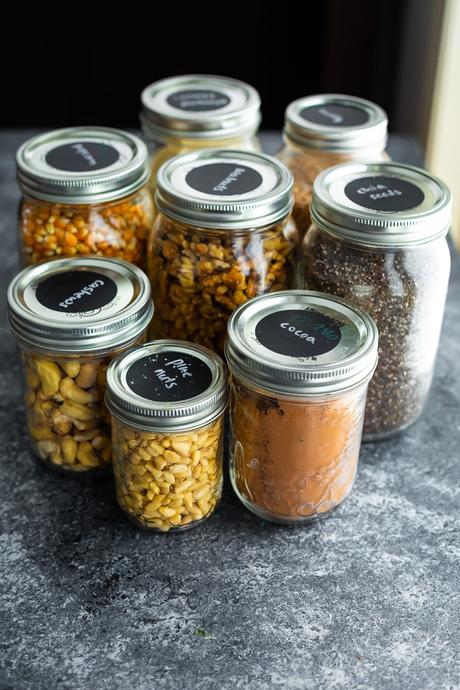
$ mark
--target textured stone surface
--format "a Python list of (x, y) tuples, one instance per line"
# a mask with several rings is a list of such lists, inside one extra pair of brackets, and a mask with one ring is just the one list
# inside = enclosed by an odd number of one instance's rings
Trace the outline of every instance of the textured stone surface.
[[(305, 529), (279, 527), (259, 521), (241, 507), (227, 486), (223, 502), (208, 524), (182, 535), (157, 536), (136, 531), (117, 511), (111, 481), (66, 480), (47, 471), (34, 460), (27, 447), (15, 346), (7, 330), (2, 298), (0, 410), (0, 564), (0, 688), (44, 690), (183, 689), (363, 689), (446, 690), (460, 687), (459, 454), (460, 420), (460, 263), (456, 257), (434, 384), (424, 417), (400, 439), (364, 446), (356, 488), (344, 506), (327, 520)], [(0, 201), (1, 293), (16, 269), (16, 192), (12, 153), (27, 133), (2, 134), (0, 169), (2, 189)], [(210, 638), (196, 634), (203, 629)]]

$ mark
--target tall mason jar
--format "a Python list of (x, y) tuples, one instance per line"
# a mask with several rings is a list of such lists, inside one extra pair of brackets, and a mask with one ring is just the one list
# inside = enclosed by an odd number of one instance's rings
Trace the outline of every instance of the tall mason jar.
[(260, 105), (260, 96), (253, 87), (241, 81), (227, 77), (208, 75), (185, 75), (167, 78), (153, 83), (144, 89), (141, 95), (141, 122), (146, 139), (152, 149), (152, 166), (151, 189), (155, 189), (157, 172), (161, 165), (174, 156), (207, 148), (238, 149), (253, 151), (260, 151), (256, 135), (261, 120)]
[(147, 236), (153, 223), (153, 201), (147, 184), (150, 174), (147, 148), (139, 138), (126, 132), (103, 127), (74, 127), (49, 132), (34, 137), (23, 144), (17, 152), (17, 179), (22, 192), (19, 213), (19, 248), (23, 263), (29, 265), (57, 258), (92, 255), (123, 259), (141, 267), (145, 266)]
[(8, 292), (9, 317), (11, 329), (19, 344), (24, 379), (26, 420), (33, 450), (45, 464), (68, 474), (96, 473), (111, 467), (112, 451), (109, 415), (104, 403), (107, 369), (112, 358), (144, 340), (153, 311), (148, 278), (140, 269), (124, 261), (95, 257), (61, 259), (29, 267), (17, 275), (10, 284)]
[(154, 338), (175, 338), (194, 341), (221, 353), (226, 335), (227, 320), (235, 308), (254, 296), (288, 288), (293, 278), (296, 241), (296, 228), (290, 216), (292, 205), (292, 177), (288, 169), (274, 158), (255, 153), (210, 150), (177, 157), (164, 165), (159, 171), (156, 204), (159, 210), (148, 247), (148, 271), (156, 307), (151, 333)]
[(250, 301), (238, 309), (229, 320), (226, 356), (231, 375), (230, 414), (230, 475), (234, 490), (244, 505), (258, 516), (275, 522), (298, 524), (325, 516), (341, 504), (349, 494), (354, 482), (359, 456), (367, 387), (376, 365), (378, 336), (375, 324), (370, 317), (341, 299), (320, 293), (294, 290), (265, 295)]
[(336, 294), (365, 310), (376, 320), (380, 334), (378, 367), (369, 388), (363, 437), (369, 441), (385, 438), (403, 430), (417, 420), (422, 411), (431, 385), (443, 316), (450, 269), (450, 255), (446, 237), (451, 220), (451, 195), (445, 184), (424, 170), (403, 165), (388, 164), (342, 164), (322, 173), (315, 182), (312, 206), (312, 224), (303, 243), (305, 288)]
[(221, 496), (223, 451), (224, 416), (227, 400), (227, 375), (223, 360), (206, 348), (177, 340), (160, 340), (134, 349), (113, 361), (108, 371), (106, 401), (111, 413), (115, 478), (118, 502), (125, 515), (138, 526), (164, 532), (182, 530), (196, 526), (211, 516)]
[(310, 208), (313, 184), (318, 174), (327, 168), (348, 161), (380, 161), (389, 160), (385, 150), (387, 139), (387, 116), (383, 109), (371, 102), (360, 98), (337, 94), (324, 94), (301, 98), (289, 104), (286, 110), (283, 136), (284, 144), (278, 154), (279, 159), (289, 167), (294, 177), (294, 194), (295, 200), (293, 214), (298, 226), (301, 240), (310, 225)]

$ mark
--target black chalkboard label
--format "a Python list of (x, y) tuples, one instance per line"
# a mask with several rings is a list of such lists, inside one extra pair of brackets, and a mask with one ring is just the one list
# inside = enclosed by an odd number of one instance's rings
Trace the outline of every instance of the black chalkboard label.
[(345, 186), (345, 195), (353, 202), (365, 208), (385, 212), (398, 212), (407, 211), (417, 207), (424, 201), (425, 196), (423, 191), (419, 187), (412, 183), (397, 177), (373, 176), (375, 177), (365, 177), (353, 180)]
[(181, 110), (195, 112), (199, 112), (217, 110), (227, 106), (230, 102), (230, 98), (225, 94), (219, 91), (204, 89), (188, 89), (175, 92), (169, 95), (166, 99), (169, 105)]
[(248, 166), (237, 163), (226, 163), (217, 162), (203, 165), (195, 168), (188, 172), (185, 179), (187, 184), (192, 188), (196, 190), (210, 195), (227, 196), (243, 195), (256, 189), (262, 184), (263, 180), (262, 175), (256, 170)]
[(117, 295), (117, 284), (107, 276), (97, 272), (72, 270), (64, 273), (57, 273), (46, 278), (38, 284), (36, 291), (36, 298), (40, 304), (51, 310), (66, 313), (83, 313), (99, 309), (111, 303)]
[(116, 148), (108, 144), (90, 141), (80, 141), (61, 145), (49, 150), (45, 157), (47, 164), (56, 169), (68, 172), (89, 172), (98, 170), (109, 167), (119, 160), (120, 154)]
[(126, 380), (129, 387), (134, 393), (148, 400), (163, 402), (177, 402), (186, 400), (197, 396), (204, 392), (210, 386), (212, 379), (212, 373), (210, 367), (202, 360), (196, 356), (178, 351), (164, 351), (148, 355), (134, 362), (128, 369)]
[(338, 345), (341, 339), (341, 324), (334, 319), (312, 308), (302, 310), (285, 310), (272, 313), (262, 318), (257, 324), (255, 331), (256, 338), (262, 345), (273, 352), (292, 357), (316, 357), (332, 350)]
[(300, 112), (300, 116), (305, 120), (309, 122), (325, 126), (334, 127), (347, 127), (358, 126), (366, 124), (369, 119), (369, 115), (366, 110), (350, 105), (333, 103), (329, 104), (319, 104), (303, 108)]

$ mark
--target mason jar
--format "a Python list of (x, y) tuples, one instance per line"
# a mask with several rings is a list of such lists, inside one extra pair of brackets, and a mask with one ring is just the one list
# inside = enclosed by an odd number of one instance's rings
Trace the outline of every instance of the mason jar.
[(9, 317), (11, 329), (19, 344), (24, 375), (26, 420), (34, 451), (46, 464), (69, 474), (95, 473), (110, 467), (112, 452), (110, 434), (110, 419), (104, 403), (107, 368), (112, 358), (144, 340), (153, 309), (147, 276), (138, 268), (124, 261), (95, 257), (61, 259), (29, 267), (17, 275), (10, 284), (8, 292)]
[(19, 247), (24, 266), (56, 258), (93, 255), (124, 259), (144, 268), (147, 237), (153, 223), (153, 202), (147, 184), (150, 174), (147, 147), (138, 137), (121, 131), (102, 127), (75, 127), (48, 132), (34, 137), (23, 144), (17, 152), (17, 179), (23, 194), (19, 211)]
[(151, 84), (144, 89), (141, 95), (141, 121), (145, 137), (152, 149), (152, 166), (151, 189), (155, 188), (158, 169), (167, 160), (177, 155), (203, 149), (214, 148), (259, 151), (260, 147), (256, 135), (261, 119), (259, 94), (253, 87), (241, 81), (227, 77), (207, 75), (187, 75), (167, 78)]
[(230, 476), (235, 493), (246, 507), (262, 519), (289, 524), (298, 524), (326, 516), (344, 501), (352, 489), (359, 457), (367, 387), (376, 365), (378, 336), (375, 324), (369, 316), (341, 299), (315, 292), (294, 290), (261, 296), (240, 307), (229, 320), (226, 356), (231, 375), (230, 390)]
[(385, 150), (387, 139), (387, 115), (380, 107), (369, 101), (355, 97), (337, 94), (322, 94), (299, 99), (289, 104), (285, 113), (284, 144), (278, 154), (279, 159), (289, 167), (294, 177), (294, 202), (293, 215), (298, 226), (300, 239), (302, 239), (310, 224), (310, 207), (313, 184), (318, 174), (327, 168), (346, 161), (380, 161), (389, 160)]
[(290, 217), (292, 203), (292, 176), (286, 167), (271, 157), (247, 152), (212, 150), (177, 157), (164, 165), (159, 171), (156, 204), (159, 210), (148, 247), (148, 270), (157, 311), (152, 324), (152, 336), (158, 338), (178, 338), (200, 343), (218, 352), (222, 352), (227, 320), (234, 309), (247, 300), (262, 293), (285, 289), (293, 277), (294, 249), (296, 242), (296, 228)]
[(196, 526), (211, 516), (221, 496), (222, 480), (224, 413), (227, 401), (227, 379), (225, 367), (221, 359), (206, 348), (175, 340), (161, 340), (134, 349), (113, 361), (108, 371), (106, 401), (112, 417), (112, 426), (114, 470), (118, 503), (126, 516), (138, 526), (165, 532), (181, 530)]
[(364, 429), (365, 439), (374, 440), (389, 437), (411, 425), (421, 414), (431, 383), (441, 329), (450, 269), (450, 256), (446, 238), (451, 219), (451, 195), (445, 184), (426, 171), (408, 166), (388, 163), (384, 164), (342, 164), (322, 173), (315, 181), (312, 209), (312, 224), (304, 240), (305, 287), (338, 295), (367, 311), (376, 320), (380, 334), (379, 364), (369, 388)]

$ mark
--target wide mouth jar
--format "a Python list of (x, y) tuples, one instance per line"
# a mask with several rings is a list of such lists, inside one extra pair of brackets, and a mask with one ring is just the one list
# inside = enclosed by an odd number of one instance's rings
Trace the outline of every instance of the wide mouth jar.
[(325, 151), (348, 153), (366, 149), (383, 151), (386, 145), (388, 120), (385, 111), (373, 102), (352, 96), (340, 94), (322, 94), (300, 98), (290, 103), (286, 110), (284, 134), (292, 141), (302, 146)]
[(220, 497), (222, 487), (223, 417), (227, 401), (227, 377), (223, 360), (206, 348), (179, 340), (159, 340), (134, 349), (114, 360), (108, 370), (106, 402), (112, 416), (114, 455), (114, 468), (119, 504), (128, 517), (139, 526), (164, 531), (188, 528), (197, 524), (211, 515)]
[(259, 517), (280, 523), (295, 524), (327, 515), (348, 496), (354, 481), (359, 455), (367, 385), (376, 367), (378, 338), (377, 328), (370, 317), (344, 300), (316, 292), (294, 290), (261, 296), (240, 307), (229, 320), (226, 356), (231, 375), (230, 420), (231, 424), (230, 473), (234, 490), (244, 505)]
[(144, 132), (150, 140), (156, 141), (170, 138), (207, 140), (212, 139), (226, 139), (252, 134), (257, 130), (261, 120), (259, 95), (253, 87), (241, 81), (227, 77), (211, 75), (185, 75), (165, 79), (152, 83), (144, 89), (141, 95), (142, 110), (141, 119)]

